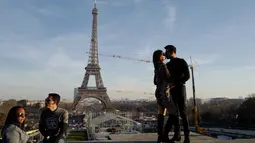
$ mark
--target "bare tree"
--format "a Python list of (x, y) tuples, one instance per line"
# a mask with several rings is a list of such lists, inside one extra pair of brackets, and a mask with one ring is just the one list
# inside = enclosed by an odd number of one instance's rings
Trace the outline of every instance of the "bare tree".
[(24, 107), (28, 106), (27, 105), (28, 100), (24, 99), (23, 100), (17, 101), (17, 105)]
[(17, 101), (13, 99), (11, 99), (3, 103), (0, 107), (0, 112), (3, 113), (7, 114), (8, 112), (12, 107), (17, 105)]
[(4, 123), (6, 118), (6, 114), (2, 113), (0, 113), (0, 129), (2, 127)]
[(255, 94), (250, 94), (252, 95), (249, 95), (240, 107), (239, 110), (238, 115), (238, 119), (239, 123), (244, 124), (254, 124), (255, 120), (255, 110), (253, 110), (253, 108), (255, 104)]

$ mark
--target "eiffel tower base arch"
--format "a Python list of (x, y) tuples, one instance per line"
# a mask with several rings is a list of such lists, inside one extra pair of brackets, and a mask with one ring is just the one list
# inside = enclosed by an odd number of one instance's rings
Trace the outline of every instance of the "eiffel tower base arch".
[(81, 102), (82, 101), (87, 98), (93, 98), (97, 99), (102, 102), (103, 105), (105, 110), (108, 112), (112, 111), (113, 109), (111, 102), (108, 95), (107, 94), (106, 89), (86, 89), (78, 88), (78, 92), (77, 96), (74, 101), (73, 106), (73, 110), (78, 111), (79, 109), (79, 107), (83, 106)]

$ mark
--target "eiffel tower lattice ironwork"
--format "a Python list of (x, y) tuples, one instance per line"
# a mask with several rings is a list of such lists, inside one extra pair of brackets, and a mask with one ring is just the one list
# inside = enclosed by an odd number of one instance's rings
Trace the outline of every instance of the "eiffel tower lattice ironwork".
[[(77, 105), (79, 105), (82, 100), (86, 98), (95, 98), (101, 101), (104, 105), (104, 107), (108, 110), (112, 108), (109, 96), (108, 97), (106, 87), (104, 87), (103, 81), (101, 76), (99, 63), (98, 56), (98, 49), (97, 20), (98, 10), (96, 7), (96, 3), (94, 3), (94, 7), (92, 11), (93, 18), (92, 27), (91, 43), (90, 48), (90, 53), (88, 63), (86, 67), (85, 68), (86, 72), (85, 73), (84, 78), (82, 82), (81, 87), (78, 87), (78, 91), (77, 96), (74, 100), (74, 104), (73, 108), (77, 110)], [(96, 87), (88, 87), (88, 85), (89, 77), (93, 75), (94, 76), (95, 76), (96, 83)]]

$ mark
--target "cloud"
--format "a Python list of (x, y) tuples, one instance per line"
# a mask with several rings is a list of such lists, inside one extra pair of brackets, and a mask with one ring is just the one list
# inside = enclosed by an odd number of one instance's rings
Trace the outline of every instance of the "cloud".
[[(15, 63), (8, 66), (12, 67), (0, 71), (1, 79), (2, 79), (0, 83), (2, 92), (6, 97), (13, 96), (21, 97), (25, 96), (32, 99), (38, 98), (43, 99), (48, 92), (59, 92), (63, 97), (68, 99), (72, 98), (73, 90), (74, 87), (80, 86), (85, 73), (84, 67), (87, 65), (88, 55), (83, 53), (89, 50), (89, 36), (81, 33), (70, 33), (67, 34), (47, 39), (37, 40), (30, 42), (30, 39), (22, 38), (22, 43), (19, 43), (20, 36), (16, 35), (17, 41), (12, 41), (6, 38), (4, 44), (6, 54), (2, 54), (0, 58), (4, 58), (8, 61), (16, 59)], [(140, 79), (129, 74), (129, 71), (124, 71), (127, 69), (118, 67), (127, 62), (128, 69), (133, 62), (123, 60), (122, 62), (114, 59), (107, 61), (103, 60), (103, 56), (99, 58), (101, 59), (100, 64), (102, 68), (101, 73), (105, 86), (109, 88), (109, 96), (116, 99), (122, 97), (136, 98), (136, 94), (118, 93), (110, 90), (113, 89), (118, 89), (138, 91), (142, 92), (147, 90), (152, 84), (142, 83)], [(111, 67), (107, 66), (110, 62), (112, 66), (115, 62), (117, 65), (116, 69), (121, 69), (120, 73), (115, 69), (116, 73), (112, 74)], [(7, 93), (5, 91), (13, 88), (17, 89), (11, 93)], [(21, 68), (16, 66), (21, 63), (25, 63)], [(101, 39), (102, 43), (106, 42), (105, 39)], [(142, 95), (138, 98), (142, 98), (147, 97)], [(24, 68), (29, 66), (29, 69)], [(0, 63), (1, 67), (4, 66)], [(38, 96), (31, 96), (36, 95)]]
[[(24, 9), (18, 8), (14, 8), (8, 9), (8, 7), (4, 7), (4, 8), (0, 10), (0, 16), (3, 20), (1, 21), (0, 30), (2, 34), (4, 33), (7, 35), (14, 33), (24, 34), (24, 36), (28, 36), (30, 33), (34, 33), (36, 32), (39, 34), (43, 33), (43, 31), (41, 25), (41, 24), (38, 18)], [(24, 20), (25, 19), (27, 20)]]
[(140, 50), (138, 50), (137, 54), (138, 58), (140, 58), (142, 60), (151, 60), (152, 54), (155, 49), (155, 48), (152, 43), (151, 41), (147, 40), (145, 40), (141, 47), (144, 47)]
[[(146, 94), (148, 93), (154, 93), (155, 89), (155, 87), (152, 83), (144, 82), (143, 82), (138, 78), (127, 77), (129, 76), (125, 77), (120, 77), (118, 78), (113, 82), (109, 84), (108, 85), (108, 95), (113, 98), (116, 99), (126, 98), (131, 99), (141, 99), (148, 98), (152, 95)], [(121, 91), (122, 92), (117, 92), (117, 91)], [(144, 93), (145, 92), (147, 93)]]
[(117, 7), (122, 7), (127, 6), (131, 3), (129, 1), (123, 0), (113, 0), (109, 1), (105, 0), (100, 0), (96, 1), (96, 3), (104, 5), (108, 5), (109, 3), (110, 6)]
[(78, 68), (79, 69), (83, 69), (81, 68), (84, 67), (84, 63), (85, 61), (71, 59), (63, 50), (59, 48), (57, 52), (50, 57), (47, 62), (47, 68), (44, 70), (47, 71), (60, 74), (68, 74), (75, 75), (77, 73), (79, 74), (83, 71), (81, 70), (77, 72)]
[(176, 7), (171, 3), (169, 2), (164, 2), (166, 3), (165, 7), (166, 11), (166, 16), (164, 22), (165, 27), (171, 30), (172, 31), (174, 27), (176, 21), (177, 13)]
[[(15, 91), (9, 93), (9, 95), (20, 97), (25, 95), (33, 99), (38, 98), (42, 99), (44, 95), (51, 91), (60, 93), (66, 98), (70, 98), (70, 94), (72, 95), (73, 91), (73, 87), (79, 86), (83, 77), (84, 73), (85, 62), (85, 54), (81, 51), (85, 51), (87, 49), (82, 50), (86, 42), (84, 34), (76, 33), (78, 34), (63, 35), (62, 37), (58, 36), (59, 37), (54, 38), (32, 41), (23, 38), (21, 43), (17, 40), (10, 41), (6, 39), (5, 42), (0, 44), (2, 48), (4, 43), (3, 51), (6, 52), (0, 54), (0, 59), (4, 58), (7, 63), (0, 62), (1, 68), (1, 94), (6, 95), (6, 90), (11, 89), (15, 89)], [(19, 39), (18, 36), (14, 39)], [(12, 60), (15, 60), (12, 64)], [(75, 55), (78, 57), (73, 57)]]
[(134, 0), (134, 3), (137, 4), (144, 2), (144, 0)]
[(56, 6), (50, 6), (48, 7), (42, 8), (36, 9), (38, 8), (34, 8), (35, 10), (36, 11), (40, 14), (44, 16), (48, 16), (58, 18), (70, 19), (65, 15), (62, 14), (64, 13), (62, 13), (60, 8)]
[(110, 3), (108, 1), (98, 0), (96, 2), (96, 4), (105, 5)]
[(249, 66), (245, 66), (243, 69), (251, 71), (255, 71), (255, 66), (253, 65)]
[[(192, 62), (192, 64), (196, 66), (204, 65), (208, 65), (213, 64), (216, 62), (220, 59), (220, 55), (218, 54), (198, 54), (193, 57), (191, 57), (192, 59), (193, 64)], [(190, 57), (187, 57), (186, 59), (187, 63), (191, 64), (191, 62)]]

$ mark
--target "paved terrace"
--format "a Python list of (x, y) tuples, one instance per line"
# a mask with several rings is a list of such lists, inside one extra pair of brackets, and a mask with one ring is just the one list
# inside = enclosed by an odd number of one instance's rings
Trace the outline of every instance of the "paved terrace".
[[(157, 138), (157, 134), (155, 133), (139, 133), (137, 134), (118, 134), (110, 135), (111, 140), (97, 141), (88, 141), (70, 142), (67, 143), (85, 143), (87, 142), (92, 143), (108, 143), (106, 142), (112, 143), (110, 142), (119, 143), (155, 143)], [(190, 135), (191, 137), (191, 143), (255, 143), (255, 139), (245, 139), (227, 140), (221, 140), (199, 134), (193, 132), (192, 131)], [(34, 136), (38, 134), (38, 130), (34, 130), (27, 132), (30, 136)], [(173, 132), (169, 134), (170, 137), (173, 136)], [(175, 143), (181, 143), (183, 142), (183, 138), (182, 136), (182, 141)], [(183, 137), (183, 132), (182, 135)]]
[[(106, 143), (110, 142), (119, 143), (155, 143), (157, 138), (157, 134), (155, 133), (142, 133), (138, 134), (128, 134), (110, 135), (110, 138), (113, 140), (97, 141), (85, 141), (83, 142), (96, 143)], [(239, 140), (220, 140), (207, 136), (202, 135), (195, 133), (191, 133), (191, 143), (255, 143), (255, 139)], [(81, 142), (68, 142), (71, 143), (83, 143)], [(182, 136), (182, 141), (175, 143), (181, 143), (183, 142), (183, 138)], [(172, 134), (169, 135), (172, 136)]]

